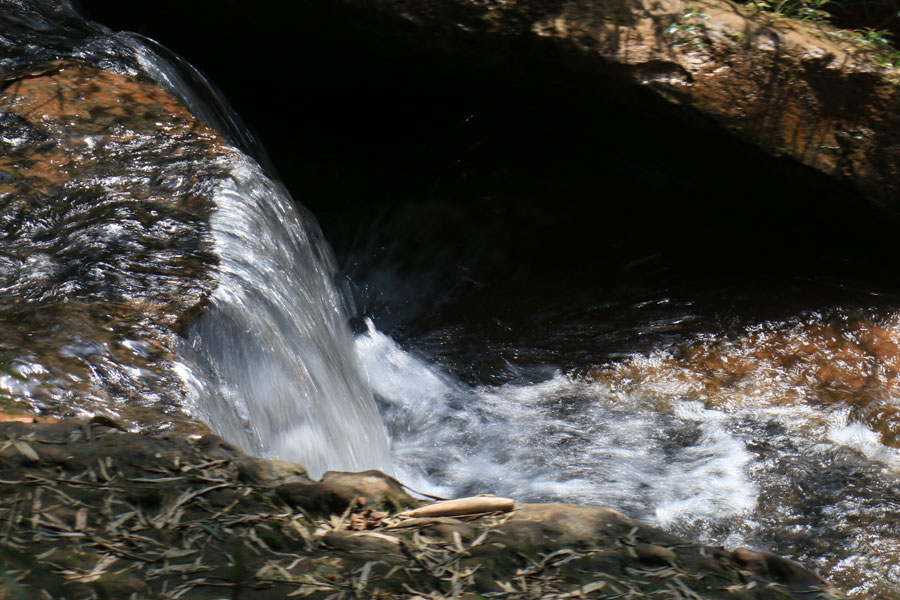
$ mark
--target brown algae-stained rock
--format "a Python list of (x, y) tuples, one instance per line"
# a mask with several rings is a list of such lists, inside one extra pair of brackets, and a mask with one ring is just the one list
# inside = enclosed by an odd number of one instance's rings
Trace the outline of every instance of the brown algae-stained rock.
[(199, 430), (179, 411), (178, 400), (184, 396), (184, 383), (175, 371), (176, 333), (204, 306), (214, 285), (212, 270), (216, 263), (209, 228), (212, 198), (223, 175), (220, 158), (235, 151), (160, 86), (128, 73), (119, 73), (74, 59), (60, 59), (24, 73), (0, 74), (0, 193), (0, 247), (3, 253), (0, 281), (0, 362), (24, 371), (6, 390), (10, 412), (39, 407), (45, 415), (105, 413), (127, 423), (185, 431)]

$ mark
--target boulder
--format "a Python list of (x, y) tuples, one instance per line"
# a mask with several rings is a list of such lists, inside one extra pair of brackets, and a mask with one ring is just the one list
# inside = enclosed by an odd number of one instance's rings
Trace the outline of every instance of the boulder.
[(219, 159), (235, 150), (137, 67), (133, 51), (102, 28), (77, 18), (62, 2), (4, 5), (0, 17), (0, 226), (0, 307), (2, 311), (0, 361), (7, 380), (0, 406), (5, 413), (34, 409), (47, 416), (106, 414), (128, 424), (188, 432), (204, 431), (180, 412), (185, 385), (175, 368), (177, 335), (205, 305), (214, 286), (212, 270), (216, 263), (209, 227), (213, 193), (223, 174)]

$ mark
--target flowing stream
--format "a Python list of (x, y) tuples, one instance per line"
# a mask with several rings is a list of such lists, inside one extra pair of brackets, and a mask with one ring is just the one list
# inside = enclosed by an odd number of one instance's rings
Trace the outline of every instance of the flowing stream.
[(193, 113), (212, 125), (233, 143), (256, 156), (229, 156), (220, 165), (227, 175), (214, 195), (211, 228), (217, 260), (215, 291), (208, 308), (190, 327), (180, 348), (185, 361), (179, 370), (189, 389), (190, 410), (222, 436), (251, 453), (302, 463), (313, 478), (330, 469), (351, 470), (378, 469), (393, 473), (388, 440), (370, 391), (359, 370), (342, 304), (333, 283), (335, 271), (332, 257), (313, 216), (294, 204), (286, 190), (267, 176), (259, 162), (265, 162), (264, 151), (253, 145), (253, 137), (218, 91), (195, 68), (151, 40), (123, 33), (120, 38), (133, 49), (145, 71), (184, 102)]
[(360, 374), (340, 300), (331, 282), (333, 275), (330, 256), (310, 215), (303, 220), (284, 192), (272, 183), (251, 160), (229, 165), (230, 183), (218, 192), (212, 226), (219, 257), (218, 284), (210, 306), (190, 329), (186, 341), (195, 356), (194, 403), (196, 414), (225, 437), (253, 453), (302, 463), (315, 478), (328, 469), (357, 470), (376, 468), (393, 472), (388, 441), (371, 393)]
[[(729, 276), (755, 291), (751, 302), (690, 256), (690, 269), (659, 265), (665, 242), (626, 239), (612, 223), (603, 230), (604, 242), (582, 241), (576, 251), (602, 244), (597, 267), (584, 267), (565, 240), (584, 236), (554, 222), (558, 237), (548, 238), (548, 223), (562, 213), (523, 202), (497, 222), (466, 215), (457, 242), (472, 252), (444, 257), (450, 242), (423, 229), (414, 253), (386, 227), (373, 241), (342, 248), (340, 270), (314, 219), (266, 172), (263, 152), (213, 88), (187, 64), (138, 36), (118, 35), (113, 45), (243, 151), (219, 157), (210, 232), (216, 261), (214, 294), (202, 314), (176, 342), (177, 356), (154, 358), (132, 332), (110, 332), (109, 339), (87, 349), (73, 343), (63, 358), (84, 362), (103, 386), (113, 379), (135, 398), (165, 382), (173, 390), (187, 390), (187, 410), (248, 452), (301, 462), (314, 477), (329, 469), (382, 469), (424, 491), (450, 496), (481, 493), (506, 494), (522, 501), (562, 501), (606, 505), (689, 538), (732, 548), (743, 545), (784, 554), (822, 572), (856, 598), (900, 599), (900, 319), (896, 296), (856, 285), (840, 275), (792, 276), (769, 289), (739, 269)], [(36, 407), (68, 401), (51, 375), (71, 367), (49, 365), (36, 354), (8, 356), (0, 384), (8, 394), (32, 398)], [(51, 246), (38, 253), (9, 244), (4, 257), (10, 306), (24, 293), (20, 273), (53, 281), (50, 290), (66, 289)], [(479, 269), (478, 262), (520, 245), (561, 259), (559, 263), (509, 259), (497, 270)], [(411, 267), (353, 259), (373, 250), (422, 258)], [(513, 272), (524, 263), (560, 277), (543, 282), (528, 269), (509, 276), (510, 286), (489, 285), (498, 271)], [(816, 302), (790, 305), (791, 286), (801, 286)], [(176, 372), (181, 385), (158, 374)], [(443, 205), (425, 205), (424, 213), (439, 211)], [(840, 294), (820, 293), (825, 283)], [(574, 211), (568, 223), (586, 221)], [(500, 231), (516, 239), (505, 246)], [(116, 270), (113, 260), (96, 268)], [(358, 218), (361, 229), (376, 221)]]
[[(718, 374), (731, 381), (719, 386), (704, 361), (679, 361), (674, 351), (634, 354), (586, 377), (559, 372), (535, 383), (512, 382), (500, 385), (468, 385), (407, 352), (374, 328), (356, 338), (356, 347), (381, 401), (399, 470), (420, 487), (432, 483), (431, 491), (448, 495), (490, 492), (538, 502), (559, 501), (606, 505), (679, 534), (730, 548), (750, 546), (791, 556), (827, 575), (858, 598), (894, 598), (900, 582), (900, 532), (894, 517), (898, 507), (900, 450), (882, 443), (877, 421), (862, 423), (851, 402), (827, 403), (797, 380), (796, 373), (759, 362), (752, 347), (720, 349), (719, 361), (737, 365)], [(797, 347), (810, 343), (821, 316), (800, 323), (765, 325), (767, 332), (788, 331)], [(880, 407), (895, 407), (894, 400), (879, 400)]]

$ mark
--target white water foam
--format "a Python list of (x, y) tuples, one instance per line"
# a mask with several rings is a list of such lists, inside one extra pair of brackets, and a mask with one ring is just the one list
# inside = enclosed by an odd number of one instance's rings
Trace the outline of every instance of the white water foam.
[(900, 464), (900, 450), (886, 446), (882, 442), (880, 434), (860, 423), (850, 421), (850, 410), (846, 408), (830, 414), (827, 438), (837, 444), (856, 450), (869, 459), (874, 460), (895, 468)]
[(606, 387), (559, 374), (541, 383), (470, 388), (441, 373), (405, 351), (369, 324), (368, 332), (356, 337), (356, 348), (371, 385), (383, 404), (382, 412), (394, 443), (394, 458), (404, 476), (442, 484), (429, 490), (457, 495), (488, 492), (509, 495), (524, 501), (559, 500), (611, 506), (666, 527), (703, 519), (712, 520), (731, 517), (753, 510), (757, 493), (747, 474), (751, 455), (724, 425), (725, 415), (686, 403), (673, 414), (663, 414), (647, 403), (615, 397)]
[(218, 263), (216, 290), (206, 310), (189, 331), (176, 369), (187, 386), (189, 408), (215, 431), (250, 453), (298, 462), (315, 478), (326, 470), (363, 470), (373, 468), (393, 472), (388, 439), (371, 392), (361, 377), (349, 331), (333, 281), (335, 271), (331, 254), (313, 217), (294, 204), (284, 187), (274, 182), (258, 164), (266, 158), (258, 142), (211, 83), (190, 64), (153, 41), (135, 34), (121, 33), (117, 39), (132, 50), (143, 72), (181, 100), (192, 113), (255, 158), (236, 152), (222, 162), (227, 176), (215, 195), (211, 226)]

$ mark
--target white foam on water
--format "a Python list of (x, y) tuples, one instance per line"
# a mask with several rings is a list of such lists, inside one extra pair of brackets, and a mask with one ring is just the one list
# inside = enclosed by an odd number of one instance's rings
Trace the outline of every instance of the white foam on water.
[(401, 349), (392, 339), (369, 326), (368, 332), (356, 337), (356, 348), (371, 385), (383, 404), (382, 412), (394, 443), (394, 456), (400, 470), (423, 481), (436, 482), (454, 495), (488, 492), (512, 496), (524, 501), (558, 500), (607, 505), (667, 527), (691, 520), (728, 518), (753, 509), (757, 492), (747, 473), (751, 456), (742, 443), (725, 428), (726, 416), (685, 403), (675, 414), (660, 413), (655, 405), (617, 398), (604, 386), (560, 374), (539, 383), (478, 387), (468, 387)]
[(669, 484), (673, 486), (671, 497), (662, 501), (657, 507), (655, 513), (657, 523), (666, 528), (680, 522), (688, 522), (699, 519), (714, 519), (748, 513), (755, 507), (757, 490), (748, 477), (749, 465), (753, 457), (747, 450), (743, 442), (727, 430), (728, 415), (719, 411), (705, 409), (700, 402), (683, 401), (676, 404), (673, 411), (676, 417), (698, 423), (700, 430), (699, 443), (685, 448), (681, 457), (673, 461), (673, 467), (681, 467), (681, 476), (670, 478)]
[(831, 414), (829, 419), (827, 437), (832, 442), (855, 450), (868, 458), (896, 468), (900, 463), (900, 450), (886, 446), (881, 441), (881, 435), (860, 423), (849, 421), (850, 409), (842, 409)]

